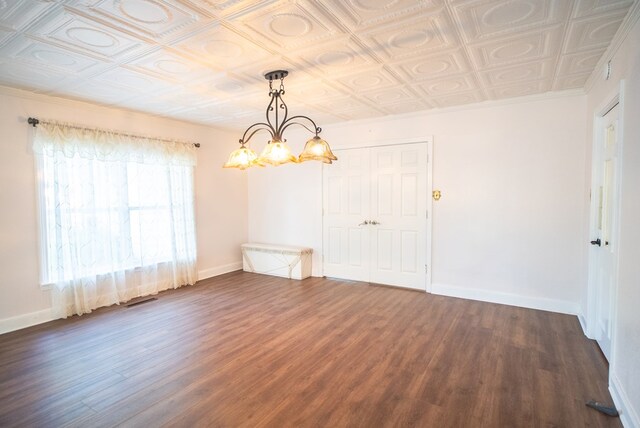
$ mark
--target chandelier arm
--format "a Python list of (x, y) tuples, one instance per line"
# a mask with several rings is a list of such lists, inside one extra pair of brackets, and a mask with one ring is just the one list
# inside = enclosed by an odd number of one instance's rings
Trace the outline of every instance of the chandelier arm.
[[(260, 131), (265, 130), (269, 132), (273, 139), (275, 135), (273, 129), (270, 124), (266, 123), (255, 123), (247, 128), (239, 142), (242, 144), (246, 144), (256, 133)], [(247, 135), (252, 129), (258, 127), (254, 130), (247, 136)]]
[(279, 138), (282, 139), (282, 135), (284, 130), (284, 125), (287, 123), (288, 119), (288, 107), (282, 97), (284, 93), (284, 89), (280, 89), (278, 96), (280, 105), (276, 107), (278, 108), (282, 108), (284, 111), (284, 117), (281, 124), (277, 124), (276, 129), (276, 133)]
[[(285, 129), (292, 125), (299, 125), (303, 127), (317, 136), (321, 132), (321, 128), (317, 126), (313, 120), (306, 116), (300, 115), (296, 115), (298, 116), (293, 116), (283, 123), (279, 132), (281, 136)], [(300, 119), (304, 119), (311, 123), (313, 127), (313, 130), (304, 124), (296, 121)]]
[[(269, 116), (269, 112), (273, 111), (273, 105), (277, 97), (277, 91), (273, 90), (270, 91), (271, 100), (268, 105), (265, 113), (266, 119), (268, 125), (267, 126), (272, 130), (276, 130), (278, 125), (277, 120), (277, 110), (276, 113), (276, 127), (274, 127)], [(278, 133), (274, 134), (272, 131), (272, 136), (277, 134)]]

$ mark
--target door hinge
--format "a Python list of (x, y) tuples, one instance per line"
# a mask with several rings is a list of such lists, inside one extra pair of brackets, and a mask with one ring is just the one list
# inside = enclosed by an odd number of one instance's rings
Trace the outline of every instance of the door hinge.
[(429, 213), (427, 209), (425, 212), (425, 216), (427, 220), (429, 217)]
[(428, 265), (425, 264), (425, 274), (429, 273), (428, 272)]

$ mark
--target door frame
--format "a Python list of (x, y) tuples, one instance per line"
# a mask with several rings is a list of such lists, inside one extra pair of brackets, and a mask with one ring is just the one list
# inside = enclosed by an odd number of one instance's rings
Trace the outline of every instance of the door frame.
[[(343, 145), (337, 144), (332, 145), (335, 150), (358, 149), (423, 143), (427, 143), (427, 169), (426, 173), (427, 181), (426, 187), (427, 197), (426, 204), (428, 213), (425, 219), (426, 223), (426, 237), (425, 262), (428, 266), (425, 278), (425, 291), (431, 294), (432, 286), (432, 235), (433, 201), (432, 197), (433, 187), (433, 136), (425, 136), (423, 137), (367, 141), (360, 143), (352, 143)], [(322, 194), (321, 215), (321, 251), (322, 249), (321, 259), (322, 263), (321, 272), (323, 277), (325, 268), (324, 263), (325, 256), (324, 227), (324, 199), (324, 168), (321, 168), (321, 189)]]
[[(621, 80), (615, 91), (608, 96), (605, 101), (595, 108), (593, 112), (593, 133), (592, 144), (589, 219), (589, 241), (597, 234), (598, 199), (595, 191), (598, 180), (595, 178), (602, 175), (602, 147), (604, 135), (602, 129), (605, 115), (617, 104), (618, 112), (618, 137), (617, 144), (614, 197), (614, 205), (612, 209), (612, 228), (611, 232), (612, 242), (616, 249), (613, 264), (613, 276), (610, 307), (610, 324), (611, 332), (610, 365), (615, 359), (615, 346), (617, 330), (617, 305), (619, 260), (618, 253), (620, 234), (620, 207), (623, 147), (624, 143), (624, 80)], [(599, 260), (597, 249), (589, 245), (588, 256), (587, 311), (585, 336), (595, 340), (597, 336), (598, 308), (597, 300), (598, 286), (595, 266)]]

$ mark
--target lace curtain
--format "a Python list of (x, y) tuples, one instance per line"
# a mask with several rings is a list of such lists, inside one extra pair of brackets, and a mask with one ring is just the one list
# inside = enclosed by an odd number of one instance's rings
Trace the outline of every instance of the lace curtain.
[(37, 161), (39, 194), (41, 263), (41, 282), (51, 285), (54, 311), (58, 317), (87, 313), (98, 307), (115, 304), (168, 289), (196, 282), (196, 257), (193, 172), (197, 152), (193, 145), (175, 141), (165, 141), (42, 121), (35, 130), (34, 149)]

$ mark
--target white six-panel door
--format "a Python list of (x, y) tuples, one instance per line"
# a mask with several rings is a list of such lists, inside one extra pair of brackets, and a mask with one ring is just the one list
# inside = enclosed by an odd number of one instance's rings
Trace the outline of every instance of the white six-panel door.
[(420, 289), (425, 289), (426, 226), (427, 172), (427, 144), (406, 144), (408, 145), (386, 146), (370, 149), (371, 171), (371, 206), (370, 217), (374, 224), (369, 226), (371, 230), (371, 257), (370, 282)]
[(323, 219), (324, 275), (329, 277), (344, 278), (368, 282), (370, 265), (370, 232), (368, 226), (362, 224), (369, 216), (370, 192), (370, 179), (369, 154), (368, 149), (338, 150), (339, 161), (332, 164), (330, 168), (324, 168), (323, 175), (323, 196), (324, 200), (323, 207), (324, 214)]
[(323, 173), (324, 187), (324, 215), (323, 219), (324, 275), (328, 276), (425, 290), (426, 280), (427, 230), (427, 143), (417, 143), (357, 149), (337, 150), (338, 162), (325, 166)]

